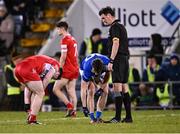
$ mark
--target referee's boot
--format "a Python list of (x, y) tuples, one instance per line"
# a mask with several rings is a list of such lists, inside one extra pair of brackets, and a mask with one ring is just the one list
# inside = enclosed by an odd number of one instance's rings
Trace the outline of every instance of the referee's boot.
[(120, 122), (125, 123), (132, 123), (133, 122), (132, 118), (125, 118)]
[(120, 123), (120, 120), (114, 117), (113, 119), (112, 117), (112, 119), (108, 121), (104, 121), (104, 123)]

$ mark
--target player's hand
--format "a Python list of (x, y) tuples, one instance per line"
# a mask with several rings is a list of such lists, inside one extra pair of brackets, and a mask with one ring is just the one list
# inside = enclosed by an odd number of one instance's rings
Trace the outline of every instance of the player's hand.
[(113, 71), (113, 65), (114, 64), (110, 63), (108, 65), (108, 71)]
[(95, 97), (99, 98), (103, 92), (103, 88), (102, 90), (101, 88), (99, 89), (95, 92)]
[(83, 107), (83, 112), (85, 117), (88, 117), (89, 113), (89, 111), (87, 107)]

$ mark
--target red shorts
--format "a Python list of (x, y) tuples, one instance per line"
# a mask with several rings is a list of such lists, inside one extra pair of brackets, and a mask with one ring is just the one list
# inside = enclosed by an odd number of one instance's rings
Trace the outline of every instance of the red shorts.
[(18, 65), (17, 65), (15, 69), (15, 75), (20, 82), (25, 83), (31, 81), (40, 81), (41, 79), (39, 75), (40, 74), (37, 74), (35, 70), (33, 71), (31, 66), (26, 64), (27, 63), (22, 63)]
[(70, 80), (77, 79), (78, 79), (79, 73), (79, 71), (69, 72), (71, 71), (63, 71), (62, 78), (65, 78)]

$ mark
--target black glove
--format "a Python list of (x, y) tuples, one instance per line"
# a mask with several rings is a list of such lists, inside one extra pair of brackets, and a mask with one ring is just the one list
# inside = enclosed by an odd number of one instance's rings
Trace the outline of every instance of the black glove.
[(83, 112), (85, 117), (88, 117), (89, 113), (89, 111), (87, 107), (83, 107)]
[(59, 68), (59, 73), (60, 73), (58, 77), (57, 76), (57, 81), (59, 78), (60, 80), (63, 72), (63, 69), (61, 68)]
[(103, 88), (102, 90), (101, 88), (99, 89), (95, 92), (95, 97), (99, 98), (103, 92)]

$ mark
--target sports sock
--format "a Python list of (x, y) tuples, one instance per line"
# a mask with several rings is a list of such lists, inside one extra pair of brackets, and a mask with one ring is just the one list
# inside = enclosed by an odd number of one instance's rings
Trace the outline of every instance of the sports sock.
[(90, 118), (91, 120), (95, 120), (94, 113), (90, 113)]
[(74, 109), (73, 108), (73, 106), (70, 102), (67, 104), (67, 108), (70, 110)]
[(131, 114), (131, 102), (130, 97), (128, 92), (126, 93), (124, 93), (123, 100), (124, 105), (126, 112), (126, 118), (128, 118), (128, 119), (132, 117)]
[(122, 93), (120, 92), (115, 92), (115, 109), (116, 107), (115, 111), (116, 109), (115, 117), (117, 120), (121, 120), (121, 116), (122, 104)]
[(99, 119), (101, 117), (102, 113), (101, 111), (96, 111), (96, 119)]
[(36, 121), (36, 115), (31, 114), (29, 117), (29, 121), (31, 122), (32, 121)]

